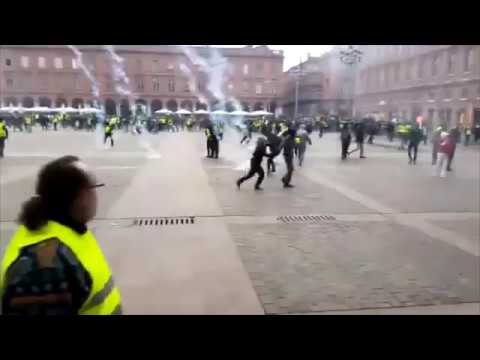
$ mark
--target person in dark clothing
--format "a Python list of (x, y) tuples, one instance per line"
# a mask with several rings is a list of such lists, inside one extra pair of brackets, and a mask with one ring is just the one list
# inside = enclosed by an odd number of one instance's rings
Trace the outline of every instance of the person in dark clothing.
[(213, 158), (213, 151), (214, 147), (213, 142), (214, 142), (213, 138), (215, 137), (213, 126), (214, 125), (210, 124), (205, 128), (205, 133), (207, 140), (207, 157), (209, 158)]
[(354, 133), (355, 131), (355, 140), (357, 144), (357, 147), (353, 150), (348, 153), (350, 154), (354, 153), (352, 152), (360, 151), (360, 158), (366, 158), (364, 155), (364, 147), (365, 129), (365, 125), (364, 121), (362, 121), (355, 125)]
[(389, 121), (386, 127), (387, 135), (389, 142), (391, 142), (393, 141), (395, 126), (393, 122), (391, 121)]
[(320, 120), (319, 125), (319, 138), (323, 137), (324, 131), (326, 128), (326, 124), (325, 120), (321, 119), (323, 120)]
[(246, 126), (246, 127), (244, 130), (244, 135), (240, 143), (242, 145), (245, 140), (247, 143), (247, 144), (251, 141), (252, 137), (252, 133), (254, 128), (254, 125), (252, 121), (250, 121)]
[[(409, 134), (409, 141), (408, 150), (409, 164), (417, 165), (416, 164), (416, 162), (418, 150), (418, 146), (421, 141), (422, 141), (423, 137), (423, 132), (420, 128), (418, 124), (416, 124), (412, 129)], [(411, 152), (413, 149), (413, 157), (411, 153)]]
[(367, 143), (369, 144), (373, 144), (374, 137), (376, 132), (376, 124), (374, 119), (370, 119), (369, 118), (368, 123), (366, 126), (366, 131), (368, 135), (368, 138)]
[(207, 157), (212, 158), (218, 159), (219, 151), (219, 143), (218, 139), (214, 130), (213, 124), (210, 123), (206, 129), (205, 128), (205, 133), (207, 137)]
[(267, 142), (266, 146), (270, 148), (270, 155), (267, 160), (267, 175), (276, 171), (276, 167), (275, 165), (274, 158), (280, 154), (283, 140), (280, 136), (276, 135), (271, 131), (267, 128), (262, 128), (262, 134), (267, 138)]
[(216, 159), (218, 159), (219, 155), (219, 141), (217, 137), (215, 135), (212, 140), (212, 157)]
[(348, 149), (350, 145), (351, 141), (351, 135), (349, 125), (349, 124), (344, 123), (341, 130), (341, 137), (340, 135), (342, 151), (341, 158), (344, 161), (347, 157), (348, 153)]
[(477, 123), (474, 128), (474, 143), (476, 144), (480, 138), (480, 123)]
[(294, 169), (293, 161), (294, 157), (295, 142), (296, 130), (294, 129), (289, 129), (286, 133), (286, 137), (283, 143), (283, 154), (287, 169), (287, 173), (282, 178), (282, 182), (285, 188), (290, 188), (295, 187), (290, 184), (292, 176)]
[(451, 156), (449, 156), (447, 166), (447, 171), (452, 171), (451, 166), (455, 153), (457, 144), (460, 140), (460, 132), (457, 126), (456, 128), (451, 129), (449, 135), (453, 145), (453, 148), (451, 152)]
[(256, 174), (259, 174), (255, 185), (255, 190), (264, 190), (260, 186), (263, 180), (265, 175), (264, 171), (262, 167), (262, 163), (263, 157), (270, 157), (273, 155), (267, 155), (266, 150), (267, 147), (266, 140), (261, 137), (257, 139), (257, 145), (254, 151), (252, 158), (250, 162), (250, 169), (248, 173), (243, 177), (237, 180), (236, 184), (239, 189), (242, 183), (247, 180), (251, 178)]

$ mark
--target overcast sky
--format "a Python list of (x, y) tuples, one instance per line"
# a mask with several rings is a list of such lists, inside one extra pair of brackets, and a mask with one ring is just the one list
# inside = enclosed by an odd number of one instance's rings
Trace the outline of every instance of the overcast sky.
[[(324, 53), (331, 49), (334, 45), (268, 45), (269, 48), (276, 50), (284, 50), (284, 70), (287, 70), (293, 66), (297, 65), (301, 61), (299, 59), (306, 60), (309, 52), (311, 56), (319, 56)], [(247, 45), (213, 45), (211, 46), (226, 47), (243, 47)]]

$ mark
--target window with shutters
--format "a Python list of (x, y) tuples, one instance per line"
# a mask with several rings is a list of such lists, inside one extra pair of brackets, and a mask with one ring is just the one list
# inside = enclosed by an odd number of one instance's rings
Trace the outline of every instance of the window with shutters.
[(462, 88), (461, 93), (461, 98), (465, 99), (468, 98), (469, 94), (468, 88)]
[(136, 77), (136, 83), (138, 92), (139, 91), (143, 91), (144, 89), (144, 81), (142, 77)]
[(72, 69), (78, 69), (78, 63), (77, 59), (73, 58), (72, 59)]
[(399, 81), (400, 77), (400, 66), (399, 64), (395, 64), (394, 67), (394, 81), (397, 82)]
[(256, 65), (256, 70), (258, 74), (262, 74), (264, 69), (263, 62), (258, 62)]
[(256, 94), (261, 94), (262, 92), (262, 85), (260, 84), (256, 84), (255, 91)]
[(474, 52), (473, 48), (468, 48), (466, 51), (465, 55), (464, 64), (464, 71), (466, 72), (471, 71), (473, 67), (474, 57)]
[(449, 74), (453, 74), (455, 72), (456, 64), (456, 52), (452, 51), (448, 54), (448, 56), (447, 69)]
[(431, 65), (431, 74), (432, 76), (436, 76), (438, 72), (439, 61), (439, 57), (436, 53), (434, 56), (433, 54)]
[(152, 88), (153, 92), (154, 92), (158, 93), (160, 90), (160, 78), (158, 77), (153, 77), (152, 82)]
[(46, 61), (45, 57), (38, 57), (38, 68), (41, 68), (42, 69), (46, 67)]
[(5, 60), (6, 67), (7, 66), (11, 66), (12, 64), (12, 60), (8, 58)]
[(44, 90), (48, 88), (48, 74), (44, 73), (39, 73), (38, 76), (38, 81), (40, 89)]
[(22, 56), (21, 59), (21, 66), (24, 68), (28, 68), (29, 66), (29, 57), (27, 56)]
[(160, 69), (160, 64), (158, 60), (156, 59), (155, 58), (152, 62), (152, 72), (157, 73), (161, 72)]
[(170, 79), (168, 82), (168, 91), (171, 92), (175, 92), (175, 81), (174, 79)]
[(6, 80), (6, 84), (7, 88), (11, 88), (9, 89), (13, 88), (13, 79), (11, 78), (7, 78)]
[(424, 59), (425, 58), (421, 57), (418, 62), (417, 69), (417, 76), (419, 79), (423, 78), (424, 66)]
[(244, 75), (248, 75), (249, 71), (249, 67), (248, 64), (244, 64), (243, 69), (243, 73)]
[(243, 90), (244, 92), (248, 92), (249, 91), (249, 87), (248, 82), (243, 82)]
[(54, 67), (57, 69), (62, 69), (63, 67), (63, 59), (59, 57), (55, 57), (57, 58), (54, 58)]

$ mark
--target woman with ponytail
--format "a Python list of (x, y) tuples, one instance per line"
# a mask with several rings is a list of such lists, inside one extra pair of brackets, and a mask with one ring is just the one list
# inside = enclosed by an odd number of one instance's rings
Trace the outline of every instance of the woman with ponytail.
[(7, 247), (0, 269), (0, 294), (3, 314), (34, 315), (64, 315), (85, 314), (100, 315), (121, 314), (120, 293), (114, 284), (110, 269), (94, 236), (87, 227), (87, 223), (94, 218), (97, 207), (96, 188), (103, 185), (96, 182), (94, 176), (80, 159), (74, 156), (65, 156), (47, 164), (40, 170), (34, 195), (23, 204), (18, 219), (19, 227)]

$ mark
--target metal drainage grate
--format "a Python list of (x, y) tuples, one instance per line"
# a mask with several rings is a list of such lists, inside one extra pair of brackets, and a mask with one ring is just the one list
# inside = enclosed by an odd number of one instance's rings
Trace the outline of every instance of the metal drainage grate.
[(193, 217), (166, 217), (164, 218), (158, 218), (138, 219), (134, 220), (133, 225), (138, 226), (154, 226), (187, 225), (194, 224), (195, 218)]
[(318, 223), (324, 221), (333, 221), (337, 219), (333, 216), (324, 215), (320, 216), (307, 216), (303, 215), (305, 216), (282, 216), (277, 218), (277, 220), (282, 222), (285, 223)]

